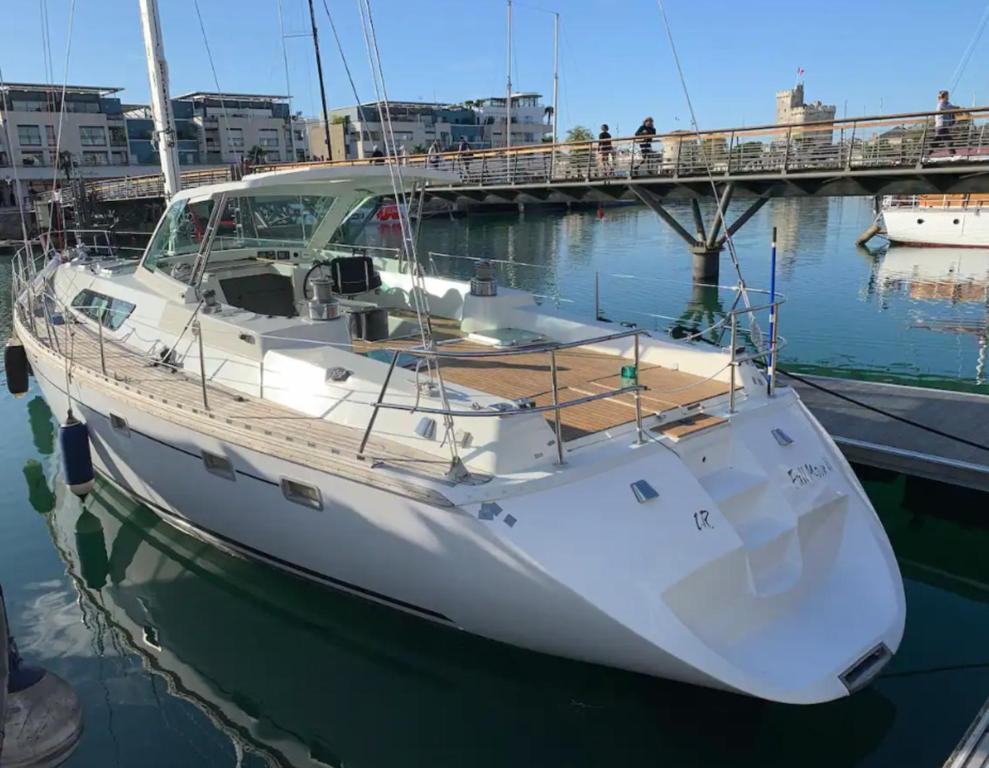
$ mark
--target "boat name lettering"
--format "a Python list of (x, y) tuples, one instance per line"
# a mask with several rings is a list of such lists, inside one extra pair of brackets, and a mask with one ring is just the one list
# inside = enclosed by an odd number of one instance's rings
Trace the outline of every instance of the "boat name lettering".
[(787, 474), (792, 484), (797, 487), (801, 488), (811, 484), (816, 480), (825, 477), (835, 470), (829, 459), (825, 458), (819, 463), (806, 463), (787, 469)]

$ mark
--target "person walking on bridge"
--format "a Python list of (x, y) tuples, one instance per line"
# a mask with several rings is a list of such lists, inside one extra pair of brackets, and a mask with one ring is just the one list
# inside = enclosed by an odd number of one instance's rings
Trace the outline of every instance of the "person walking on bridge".
[(935, 120), (935, 137), (932, 143), (932, 150), (941, 147), (948, 147), (951, 155), (956, 155), (955, 149), (951, 145), (952, 136), (956, 118), (956, 113), (952, 112), (958, 107), (950, 103), (948, 90), (941, 90), (938, 94), (938, 99)]
[(656, 131), (652, 117), (646, 117), (641, 126), (635, 131), (635, 136), (643, 138), (639, 143), (640, 153), (642, 158), (638, 168), (645, 166), (646, 172), (651, 172), (653, 163), (652, 159), (654, 155), (652, 137), (656, 135)]

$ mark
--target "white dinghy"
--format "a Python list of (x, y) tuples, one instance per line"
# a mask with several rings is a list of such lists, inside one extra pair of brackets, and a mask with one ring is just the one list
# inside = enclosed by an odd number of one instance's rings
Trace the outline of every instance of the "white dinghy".
[[(775, 388), (753, 363), (772, 350), (743, 351), (735, 337), (753, 309), (735, 306), (720, 323), (730, 344), (721, 347), (663, 338), (555, 311), (527, 292), (497, 286), (484, 262), (470, 281), (425, 274), (401, 254), (343, 245), (393, 186), (387, 167), (293, 169), (181, 192), (172, 199), (140, 263), (77, 251), (71, 259), (17, 257), (15, 331), (45, 398), (60, 419), (69, 409), (88, 426), (95, 470), (188, 533), (295, 573), (440, 623), (526, 648), (784, 702), (813, 703), (846, 696), (871, 680), (900, 645), (906, 613), (901, 578), (883, 527), (845, 459), (790, 388)], [(406, 184), (430, 184), (436, 174), (406, 169)]]

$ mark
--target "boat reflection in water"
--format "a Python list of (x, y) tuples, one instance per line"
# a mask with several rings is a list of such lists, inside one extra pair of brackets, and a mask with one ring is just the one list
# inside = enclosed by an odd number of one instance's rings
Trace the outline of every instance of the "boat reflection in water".
[(969, 248), (894, 246), (886, 250), (878, 269), (878, 288), (883, 294), (896, 293), (907, 296), (912, 300), (952, 308), (949, 314), (940, 313), (929, 316), (919, 312), (912, 324), (913, 328), (945, 333), (968, 335), (976, 338), (978, 349), (974, 383), (981, 385), (986, 384), (986, 365), (989, 348), (989, 250)]
[[(895, 709), (877, 685), (849, 699), (811, 708), (793, 708), (524, 651), (433, 625), (311, 584), (204, 544), (163, 523), (150, 511), (102, 481), (81, 508), (69, 494), (62, 494), (49, 518), (55, 542), (80, 595), (84, 614), (98, 614), (118, 645), (141, 657), (148, 671), (165, 679), (170, 693), (195, 704), (234, 745), (234, 752), (271, 765), (313, 766), (478, 765), (603, 765), (618, 760), (637, 763), (769, 764), (815, 732), (821, 734), (821, 764), (846, 764), (873, 751), (893, 724)], [(870, 724), (841, 739), (823, 738), (864, 720)]]

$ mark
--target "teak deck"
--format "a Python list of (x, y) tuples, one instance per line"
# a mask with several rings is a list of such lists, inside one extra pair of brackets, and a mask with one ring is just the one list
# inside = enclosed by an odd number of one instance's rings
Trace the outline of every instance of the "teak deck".
[[(440, 370), (444, 380), (510, 400), (530, 398), (539, 406), (553, 405), (550, 357), (546, 352), (474, 358), (440, 358)], [(643, 418), (669, 410), (691, 406), (711, 398), (727, 394), (730, 388), (727, 383), (655, 365), (640, 365), (638, 380), (646, 389), (640, 393)], [(572, 348), (556, 352), (559, 399), (561, 404), (584, 397), (621, 388), (620, 373), (622, 366), (631, 363), (630, 359), (580, 348)], [(634, 395), (629, 393), (561, 409), (561, 432), (565, 441), (625, 425), (635, 420)], [(457, 327), (446, 324), (433, 334), (442, 349), (448, 351), (495, 351), (495, 348), (452, 336)], [(374, 349), (409, 348), (421, 345), (420, 338), (382, 340), (378, 342), (354, 342), (355, 350), (364, 352)], [(709, 416), (706, 421), (682, 422), (668, 427), (676, 430), (676, 438), (713, 426)], [(546, 412), (547, 421), (554, 421), (554, 412)]]

